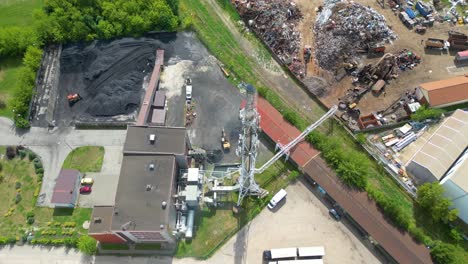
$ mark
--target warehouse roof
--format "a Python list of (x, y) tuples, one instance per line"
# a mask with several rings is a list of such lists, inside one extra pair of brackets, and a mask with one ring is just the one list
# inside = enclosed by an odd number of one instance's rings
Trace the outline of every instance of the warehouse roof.
[[(176, 165), (174, 156), (164, 155), (125, 155), (123, 159), (115, 202), (115, 211), (112, 222), (112, 230), (120, 230), (124, 229), (133, 230), (159, 230), (161, 225), (166, 226), (169, 224), (169, 205), (171, 198), (172, 189), (175, 178)], [(161, 204), (164, 200), (168, 205), (165, 209)]]
[(415, 162), (429, 170), (437, 180), (440, 180), (451, 166), (460, 156), (468, 145), (468, 112), (460, 110), (456, 110), (454, 114), (446, 119), (429, 139), (413, 157), (411, 162)]
[(428, 98), (426, 98), (431, 106), (436, 106), (448, 104), (468, 100), (468, 75), (463, 75), (465, 76), (461, 76), (439, 81), (430, 82), (421, 84), (420, 88), (428, 92)]
[[(269, 136), (275, 143), (280, 143), (284, 146), (302, 133), (299, 130), (288, 122), (283, 117), (266, 99), (259, 97), (257, 102), (257, 106), (260, 117), (260, 126), (263, 132)], [(295, 163), (301, 167), (304, 167), (308, 162), (320, 153), (307, 142), (303, 141), (296, 145), (290, 152), (290, 156)]]
[(77, 170), (71, 169), (62, 169), (60, 172), (55, 184), (54, 190), (52, 195), (51, 202), (55, 204), (75, 204), (77, 196), (76, 194), (77, 190), (77, 183), (81, 173)]
[(181, 127), (169, 127), (147, 126), (128, 126), (127, 131), (127, 135), (124, 147), (124, 154), (158, 154), (181, 155), (185, 153), (186, 147), (186, 129)]

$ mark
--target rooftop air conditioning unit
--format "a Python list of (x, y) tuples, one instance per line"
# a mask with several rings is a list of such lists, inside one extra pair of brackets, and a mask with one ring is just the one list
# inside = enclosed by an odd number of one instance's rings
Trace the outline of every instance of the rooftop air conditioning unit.
[(154, 170), (155, 168), (155, 166), (152, 162), (149, 166), (149, 170)]
[(154, 144), (155, 143), (156, 135), (154, 134), (150, 134), (149, 139), (151, 144)]

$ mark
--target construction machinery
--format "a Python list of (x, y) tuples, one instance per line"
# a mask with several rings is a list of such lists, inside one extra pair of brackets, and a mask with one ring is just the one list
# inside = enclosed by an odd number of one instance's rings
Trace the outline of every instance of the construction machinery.
[(226, 135), (224, 128), (222, 130), (221, 137), (221, 141), (223, 150), (226, 151), (230, 150), (230, 143), (227, 136)]
[(71, 94), (67, 95), (67, 99), (69, 103), (70, 106), (74, 105), (74, 104), (82, 99), (82, 97), (77, 93), (73, 94)]

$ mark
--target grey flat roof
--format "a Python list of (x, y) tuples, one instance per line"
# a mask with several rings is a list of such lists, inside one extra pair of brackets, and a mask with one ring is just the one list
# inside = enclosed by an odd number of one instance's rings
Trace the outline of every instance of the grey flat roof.
[[(181, 155), (185, 154), (186, 146), (186, 129), (179, 127), (169, 127), (147, 126), (128, 126), (127, 131), (127, 135), (124, 147), (124, 154), (172, 154)], [(151, 144), (149, 138), (152, 133), (156, 136), (155, 144)]]
[(95, 233), (101, 233), (105, 232), (110, 231), (110, 226), (111, 226), (114, 209), (114, 207), (112, 206), (94, 206), (91, 219), (90, 222), (89, 232), (90, 234)]
[[(166, 155), (125, 155), (123, 158), (115, 203), (115, 212), (112, 223), (111, 230), (122, 230), (122, 225), (128, 224), (127, 230), (151, 231), (156, 230), (160, 230), (160, 225), (168, 226), (171, 201), (171, 193), (175, 176), (176, 164), (174, 156)], [(162, 201), (167, 201), (167, 208), (162, 210)], [(154, 164), (154, 170), (150, 170), (150, 164)]]

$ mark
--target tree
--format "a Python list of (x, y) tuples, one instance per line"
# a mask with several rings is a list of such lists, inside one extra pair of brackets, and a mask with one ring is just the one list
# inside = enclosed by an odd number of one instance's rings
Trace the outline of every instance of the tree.
[(96, 245), (97, 243), (95, 239), (89, 236), (82, 236), (78, 238), (77, 246), (80, 251), (88, 255), (92, 255), (96, 253), (97, 251), (97, 247)]
[(428, 119), (439, 119), (444, 112), (444, 110), (440, 109), (432, 108), (428, 108), (425, 106), (421, 106), (415, 113), (411, 115), (411, 119), (417, 121), (422, 121)]
[(444, 192), (443, 186), (437, 182), (432, 183), (428, 183), (424, 184), (418, 188), (417, 195), (417, 202), (419, 206), (427, 211), (431, 216), (433, 220), (447, 222), (455, 220), (458, 214), (458, 209), (450, 209), (451, 203), (448, 199), (443, 196)]
[(438, 242), (431, 250), (430, 252), (431, 256), (435, 263), (440, 264), (450, 264), (455, 263), (455, 257), (453, 253), (455, 250), (455, 246), (446, 243)]

